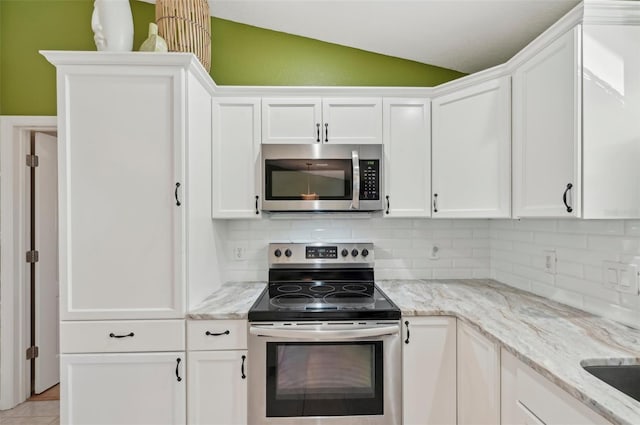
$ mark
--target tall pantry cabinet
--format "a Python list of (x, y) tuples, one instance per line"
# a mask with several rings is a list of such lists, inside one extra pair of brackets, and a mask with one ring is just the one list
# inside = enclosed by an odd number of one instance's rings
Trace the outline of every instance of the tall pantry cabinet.
[(185, 333), (184, 318), (190, 290), (197, 299), (215, 277), (215, 245), (213, 224), (210, 219), (211, 201), (211, 94), (216, 87), (192, 54), (163, 54), (72, 52), (42, 52), (57, 68), (58, 116), (59, 202), (61, 381), (61, 422), (66, 424), (111, 423), (143, 424), (151, 420), (156, 424), (184, 424), (186, 407)]

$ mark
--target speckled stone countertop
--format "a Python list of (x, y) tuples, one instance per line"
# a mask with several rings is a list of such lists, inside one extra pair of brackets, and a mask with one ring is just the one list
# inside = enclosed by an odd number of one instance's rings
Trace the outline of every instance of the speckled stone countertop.
[(190, 311), (187, 315), (187, 319), (198, 319), (202, 320), (211, 319), (246, 319), (250, 308), (260, 294), (266, 286), (266, 282), (230, 282), (222, 285), (222, 287), (213, 293)]
[[(607, 359), (609, 364), (640, 362), (640, 331), (586, 312), (504, 285), (492, 280), (475, 279), (471, 280), (415, 280), (377, 281), (378, 286), (401, 308), (403, 316), (453, 316), (469, 324), (513, 354), (528, 365), (614, 424), (640, 425), (640, 403), (620, 393), (582, 369), (580, 361)], [(186, 315), (190, 319), (245, 319), (249, 309), (265, 286), (264, 282), (237, 282), (225, 284)]]
[(634, 425), (640, 424), (640, 403), (614, 389), (582, 369), (580, 361), (598, 359), (609, 359), (608, 363), (616, 364), (624, 359), (626, 363), (640, 361), (640, 331), (586, 312), (489, 280), (475, 280), (409, 281), (379, 281), (378, 286), (401, 308), (403, 316), (429, 316), (440, 315), (453, 316), (471, 325), (506, 349), (528, 365), (601, 415), (612, 423)]

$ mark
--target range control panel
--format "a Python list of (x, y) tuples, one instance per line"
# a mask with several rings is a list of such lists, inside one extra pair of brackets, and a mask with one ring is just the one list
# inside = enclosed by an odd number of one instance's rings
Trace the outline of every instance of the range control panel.
[(380, 164), (380, 160), (360, 160), (360, 174), (361, 178), (360, 195), (360, 200), (380, 200), (380, 175), (379, 170)]
[(268, 255), (270, 267), (309, 267), (315, 265), (329, 266), (334, 265), (337, 267), (348, 265), (351, 267), (373, 267), (374, 259), (374, 248), (372, 243), (271, 243), (268, 249)]

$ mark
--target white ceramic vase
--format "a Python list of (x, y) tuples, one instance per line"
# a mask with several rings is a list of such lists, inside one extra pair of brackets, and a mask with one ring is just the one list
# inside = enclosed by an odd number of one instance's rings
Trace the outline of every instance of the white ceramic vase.
[(133, 46), (133, 20), (129, 0), (95, 0), (91, 24), (97, 49), (99, 51), (131, 51)]

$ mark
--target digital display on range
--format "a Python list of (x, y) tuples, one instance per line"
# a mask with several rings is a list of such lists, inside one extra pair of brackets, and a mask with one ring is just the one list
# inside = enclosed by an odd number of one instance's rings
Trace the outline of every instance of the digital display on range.
[(320, 247), (312, 246), (306, 246), (306, 259), (337, 259), (337, 252), (338, 254), (337, 246), (324, 246)]

